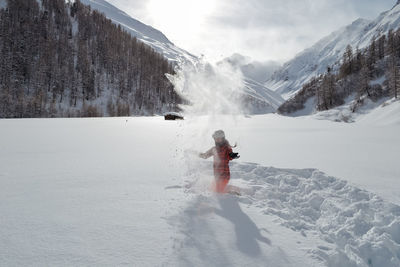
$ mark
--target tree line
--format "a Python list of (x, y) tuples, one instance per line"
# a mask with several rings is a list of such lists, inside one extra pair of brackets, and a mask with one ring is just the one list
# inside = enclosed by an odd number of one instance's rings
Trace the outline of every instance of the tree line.
[[(375, 101), (383, 97), (391, 97), (398, 98), (400, 93), (400, 28), (396, 30), (390, 30), (387, 35), (375, 36), (367, 47), (361, 50), (357, 48), (355, 49), (350, 45), (347, 46), (342, 58), (334, 68), (328, 67), (325, 73), (311, 79), (302, 88), (295, 96), (287, 101), (279, 107), (278, 112), (285, 114), (291, 113), (303, 109), (307, 100), (314, 97), (315, 108), (319, 111), (328, 110), (337, 106), (344, 104), (347, 97), (351, 95), (355, 95), (355, 101), (352, 107), (354, 113), (363, 103), (366, 98)], [(380, 78), (384, 82), (377, 82)]]
[(84, 5), (78, 0), (73, 3), (62, 0), (25, 0), (7, 0), (7, 7), (0, 10), (0, 117), (7, 118), (51, 117), (117, 116), (140, 115), (149, 115), (169, 110), (176, 111), (181, 99), (175, 92), (173, 86), (166, 77), (165, 73), (174, 74), (174, 65), (166, 60), (163, 56), (116, 25), (103, 14)]

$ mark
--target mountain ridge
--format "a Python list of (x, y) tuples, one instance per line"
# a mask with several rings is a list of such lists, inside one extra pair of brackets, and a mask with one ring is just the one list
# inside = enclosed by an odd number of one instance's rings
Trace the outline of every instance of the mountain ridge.
[(369, 20), (360, 18), (321, 39), (312, 46), (297, 54), (294, 58), (287, 62), (268, 79), (264, 85), (281, 94), (286, 100), (295, 95), (302, 87), (307, 82), (313, 77), (317, 76), (324, 73), (328, 66), (334, 68), (341, 59), (346, 47), (350, 44), (354, 49), (358, 47), (360, 49), (365, 48), (375, 36), (386, 34), (390, 29), (394, 29), (400, 26), (400, 7), (399, 2), (390, 10), (382, 12), (375, 20)]
[(129, 15), (125, 12), (104, 0), (80, 0), (81, 3), (88, 5), (100, 12), (105, 14), (107, 18), (111, 19), (116, 24), (120, 25), (132, 35), (136, 37), (141, 41), (150, 46), (169, 60), (179, 63), (184, 62), (194, 62), (198, 59), (196, 56), (176, 46), (160, 31), (149, 25), (147, 25)]

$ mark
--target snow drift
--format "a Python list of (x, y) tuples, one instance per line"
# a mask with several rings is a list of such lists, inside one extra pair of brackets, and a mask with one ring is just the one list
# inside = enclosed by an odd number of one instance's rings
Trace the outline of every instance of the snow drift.
[[(267, 167), (252, 163), (231, 164), (232, 179), (231, 183), (238, 185), (242, 188), (242, 195), (238, 201), (249, 206), (256, 206), (262, 214), (274, 217), (274, 221), (306, 237), (318, 236), (327, 243), (323, 245), (316, 245), (308, 249), (307, 253), (329, 266), (339, 266), (343, 267), (358, 266), (377, 266), (394, 267), (400, 265), (400, 207), (385, 201), (373, 193), (360, 189), (342, 180), (327, 175), (316, 169), (282, 169)], [(212, 175), (206, 163), (202, 163), (200, 168), (192, 169), (188, 172), (187, 181), (187, 191), (191, 193), (208, 195), (204, 176), (211, 180)], [(212, 212), (217, 212), (217, 205), (207, 207)], [(266, 238), (257, 233), (261, 242), (265, 242)], [(194, 242), (201, 242), (196, 237)]]

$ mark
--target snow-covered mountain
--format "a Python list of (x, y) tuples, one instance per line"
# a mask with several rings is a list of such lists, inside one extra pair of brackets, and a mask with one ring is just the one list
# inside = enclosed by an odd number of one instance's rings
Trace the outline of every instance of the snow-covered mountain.
[(179, 62), (192, 62), (197, 60), (197, 57), (182, 49), (174, 45), (162, 32), (131, 17), (127, 14), (105, 0), (81, 0), (81, 3), (89, 5), (94, 9), (99, 11), (105, 14), (107, 18), (111, 19), (114, 23), (119, 24), (130, 33), (146, 44), (150, 45), (154, 49), (165, 56), (168, 60)]
[(260, 83), (254, 80), (245, 77), (244, 82), (245, 86), (244, 91), (250, 100), (247, 104), (247, 109), (250, 113), (255, 114), (263, 114), (268, 113), (275, 112), (284, 101), (284, 99), (277, 93), (269, 89)]
[(374, 36), (378, 36), (383, 34), (387, 34), (390, 29), (395, 29), (400, 26), (400, 2), (399, 2), (390, 10), (382, 13), (374, 20), (358, 19), (351, 24), (342, 28), (317, 42), (316, 44), (300, 53), (293, 59), (284, 64), (282, 68), (275, 72), (274, 74), (264, 85), (281, 94), (285, 99), (289, 98), (302, 88), (302, 85), (308, 81), (313, 77), (325, 72), (328, 66), (334, 66), (341, 58), (346, 48), (349, 43), (354, 49), (358, 47), (360, 49), (365, 48), (371, 41)]

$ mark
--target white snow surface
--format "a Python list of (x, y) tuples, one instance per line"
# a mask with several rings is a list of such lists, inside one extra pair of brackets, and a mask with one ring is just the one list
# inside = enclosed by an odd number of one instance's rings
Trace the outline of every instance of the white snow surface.
[[(81, 119), (38, 119), (0, 120), (0, 266), (121, 266), (341, 266), (400, 266), (400, 190), (398, 157), (400, 140), (399, 101), (381, 107), (349, 124), (316, 119), (312, 116), (292, 118), (271, 114), (244, 118), (188, 117), (183, 121), (166, 121), (161, 117)], [(241, 158), (231, 163), (231, 185), (241, 192), (241, 196), (215, 195), (208, 190), (212, 180), (212, 162), (199, 159), (194, 151), (204, 151), (213, 145), (210, 135), (217, 126), (223, 127), (230, 143), (237, 141)], [(207, 134), (194, 130), (208, 128)]]
[(115, 24), (119, 24), (132, 35), (137, 37), (141, 41), (150, 46), (158, 52), (165, 56), (168, 60), (179, 62), (197, 62), (197, 57), (174, 45), (162, 32), (131, 17), (127, 14), (105, 0), (80, 0), (83, 4), (92, 6), (90, 7), (105, 14), (107, 18), (111, 19)]
[(391, 10), (381, 13), (376, 19), (371, 21), (364, 19), (359, 19), (353, 22), (352, 24), (342, 28), (317, 42), (315, 45), (301, 52), (292, 59), (286, 63), (266, 81), (265, 86), (281, 94), (287, 100), (301, 89), (303, 84), (307, 82), (312, 78), (326, 72), (328, 66), (335, 67), (336, 63), (341, 60), (347, 46), (350, 44), (355, 51), (356, 47), (362, 49), (369, 45), (373, 37), (388, 33), (390, 29), (397, 29), (400, 25), (400, 5), (396, 4)]
[[(367, 97), (362, 97), (363, 103), (361, 107), (357, 108), (355, 112), (352, 111), (352, 108), (357, 102), (355, 95), (351, 95), (346, 98), (344, 105), (330, 109), (331, 110), (317, 112), (306, 107), (306, 108), (295, 113), (294, 115), (306, 116), (311, 115), (311, 117), (322, 120), (329, 120), (339, 122), (346, 122), (351, 123), (357, 121), (361, 123), (367, 122), (367, 124), (373, 121), (377, 124), (393, 124), (395, 125), (400, 123), (400, 118), (396, 114), (400, 114), (400, 102), (391, 97), (391, 99), (386, 97), (374, 102)], [(306, 103), (313, 103), (311, 99)]]

